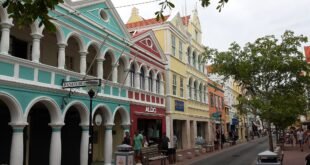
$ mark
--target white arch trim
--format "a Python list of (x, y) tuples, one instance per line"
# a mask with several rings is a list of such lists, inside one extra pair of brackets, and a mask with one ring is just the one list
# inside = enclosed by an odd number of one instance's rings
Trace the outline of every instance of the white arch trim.
[(123, 106), (119, 106), (115, 108), (113, 115), (113, 121), (114, 123), (116, 113), (119, 111), (121, 116), (122, 124), (120, 125), (128, 125), (132, 124), (130, 122), (130, 115), (126, 108)]
[(27, 118), (30, 111), (33, 106), (37, 103), (41, 102), (45, 105), (49, 112), (51, 119), (51, 124), (56, 125), (63, 125), (64, 123), (62, 119), (61, 111), (57, 103), (51, 98), (45, 96), (41, 96), (36, 98), (31, 101), (30, 102), (27, 107), (24, 114), (24, 121), (27, 121)]
[(65, 40), (65, 42), (68, 46), (68, 42), (71, 37), (72, 37), (77, 40), (80, 50), (78, 51), (87, 52), (86, 46), (83, 41), (83, 40), (80, 36), (80, 35), (75, 32), (70, 32), (67, 36)]
[(109, 107), (105, 104), (99, 104), (93, 109), (92, 114), (93, 118), (96, 116), (94, 116), (95, 114), (98, 110), (102, 112), (103, 114), (104, 121), (103, 124), (105, 125), (113, 123), (112, 113)]
[(75, 100), (73, 101), (72, 101), (68, 104), (67, 105), (64, 110), (62, 117), (64, 122), (65, 120), (65, 118), (68, 111), (72, 106), (76, 108), (78, 111), (80, 115), (80, 119), (81, 119), (80, 125), (88, 125), (89, 123), (89, 112), (87, 106), (83, 103), (79, 101)]
[(22, 108), (20, 104), (16, 98), (10, 94), (5, 92), (0, 92), (0, 100), (3, 100), (5, 104), (6, 104), (9, 109), (11, 117), (11, 124), (20, 124), (25, 123), (25, 120), (23, 120), (22, 113)]

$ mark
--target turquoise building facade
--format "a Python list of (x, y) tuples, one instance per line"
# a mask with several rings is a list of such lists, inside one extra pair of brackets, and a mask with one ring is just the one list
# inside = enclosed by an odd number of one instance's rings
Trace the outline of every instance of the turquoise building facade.
[(0, 66), (0, 164), (23, 165), (34, 165), (39, 164), (62, 165), (86, 165), (88, 158), (90, 100), (87, 88), (62, 89), (62, 81), (89, 79), (102, 79), (102, 86), (97, 91), (96, 96), (93, 100), (92, 113), (94, 120), (94, 147), (93, 160), (95, 164), (113, 164), (113, 154), (117, 147), (122, 141), (124, 131), (128, 131), (130, 126), (130, 110), (128, 97), (129, 81), (127, 77), (130, 64), (130, 36), (110, 0), (74, 1), (66, 0), (63, 4), (59, 4), (54, 11), (49, 12), (50, 16), (54, 18), (53, 23), (57, 29), (55, 33), (51, 33), (39, 26), (39, 20), (21, 30), (14, 26), (14, 20), (10, 19), (5, 8), (0, 7), (1, 23)]

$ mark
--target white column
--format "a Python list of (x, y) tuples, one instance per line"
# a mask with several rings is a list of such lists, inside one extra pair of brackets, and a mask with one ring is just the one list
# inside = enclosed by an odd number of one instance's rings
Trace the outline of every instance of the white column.
[(52, 128), (51, 142), (50, 147), (50, 153), (49, 164), (52, 165), (60, 165), (61, 163), (61, 129), (62, 125), (50, 125)]
[(58, 45), (58, 68), (61, 69), (65, 69), (65, 48), (67, 45), (68, 44), (60, 43)]
[(138, 89), (140, 89), (140, 72), (136, 72), (135, 75), (135, 87)]
[(19, 125), (11, 124), (13, 131), (11, 146), (10, 160), (10, 164), (13, 165), (23, 165), (23, 146), (24, 148), (23, 141), (23, 130), (25, 126), (26, 125)]
[(165, 82), (161, 80), (160, 83), (160, 94), (163, 95), (164, 95), (164, 89), (165, 83), (164, 85)]
[(120, 64), (116, 64), (111, 68), (113, 69), (112, 76), (112, 81), (113, 83), (117, 83), (118, 81), (118, 65)]
[(103, 79), (103, 63), (104, 59), (99, 59), (98, 57), (97, 62), (97, 78), (102, 79)]
[(105, 125), (105, 139), (104, 144), (105, 142), (104, 147), (104, 162), (105, 160), (104, 164), (107, 165), (111, 165), (112, 163), (112, 153), (113, 149), (112, 146), (113, 142), (112, 133), (112, 129), (113, 125), (111, 124), (107, 125)]
[(153, 77), (152, 82), (153, 86), (152, 87), (153, 93), (157, 93), (156, 88), (156, 79), (157, 78)]
[(191, 130), (190, 125), (190, 120), (186, 120), (186, 131), (185, 129), (186, 135), (186, 139), (184, 139), (186, 142), (185, 147), (186, 145), (186, 149), (189, 149), (191, 146), (191, 142), (190, 144), (191, 140), (190, 128)]
[(192, 83), (190, 88), (191, 92), (191, 99), (194, 100), (195, 100), (194, 95), (195, 90), (194, 92), (195, 89), (194, 88), (194, 83)]
[(80, 54), (80, 74), (85, 75), (86, 73), (87, 66), (86, 62), (86, 58), (87, 52), (85, 52), (81, 51)]
[(194, 138), (192, 142), (192, 146), (195, 147), (195, 143), (197, 136), (197, 121), (194, 120), (193, 122), (193, 126), (192, 130), (193, 128)]
[(88, 153), (89, 137), (89, 127), (88, 125), (86, 126), (80, 126), (82, 127), (82, 131), (80, 151), (80, 165), (87, 165), (88, 163)]
[(144, 80), (145, 87), (145, 91), (149, 91), (149, 83), (148, 76), (149, 75), (145, 76), (145, 82)]
[(43, 36), (42, 34), (34, 33), (32, 34), (31, 35), (33, 39), (32, 50), (32, 61), (38, 63), (39, 63), (40, 59), (40, 40)]
[(130, 86), (130, 76), (131, 76), (129, 72), (129, 69), (126, 69), (125, 71), (125, 75), (124, 80), (126, 77), (125, 84), (126, 86)]
[(5, 22), (2, 22), (1, 25), (1, 32), (2, 30), (1, 36), (0, 53), (4, 55), (8, 55), (8, 53), (10, 46), (10, 29), (13, 25), (9, 23)]

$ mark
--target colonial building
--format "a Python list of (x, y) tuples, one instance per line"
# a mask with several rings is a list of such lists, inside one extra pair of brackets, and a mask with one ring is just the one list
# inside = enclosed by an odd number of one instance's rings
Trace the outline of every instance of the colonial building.
[[(10, 19), (5, 8), (0, 7), (1, 21), (0, 66), (0, 155), (0, 164), (24, 165), (41, 165), (45, 164), (58, 165), (63, 164), (86, 165), (88, 160), (89, 126), (89, 115), (91, 111), (96, 121), (94, 125), (94, 148), (93, 161), (102, 164), (111, 164), (115, 147), (121, 143), (123, 136), (123, 131), (128, 130), (131, 124), (130, 115), (130, 100), (138, 98), (136, 97), (128, 99), (128, 94), (142, 95), (130, 86), (130, 81), (126, 78), (133, 62), (141, 74), (141, 68), (145, 68), (145, 74), (153, 73), (153, 79), (160, 82), (160, 91), (163, 90), (163, 69), (161, 69), (162, 61), (159, 66), (144, 66), (134, 58), (128, 45), (132, 45), (131, 38), (110, 0), (75, 1), (66, 0), (63, 4), (57, 5), (54, 11), (50, 11), (49, 15), (54, 18), (53, 23), (56, 28), (56, 33), (47, 32), (44, 27), (40, 27), (37, 21), (21, 30), (15, 26), (14, 20)], [(93, 99), (92, 110), (90, 104), (87, 88), (81, 88), (69, 90), (62, 87), (63, 81), (83, 79), (102, 79), (102, 86), (98, 89), (96, 97)], [(164, 103), (162, 94), (146, 94), (146, 101), (149, 96), (153, 105), (163, 108)]]
[(201, 30), (196, 9), (191, 16), (181, 17), (179, 13), (175, 13), (165, 17), (165, 20), (159, 22), (154, 19), (144, 19), (139, 15), (138, 10), (139, 9), (133, 8), (131, 16), (128, 21), (127, 26), (130, 32), (139, 32), (152, 29), (154, 32), (166, 57), (168, 62), (166, 66), (166, 106), (167, 110), (166, 115), (166, 131), (169, 138), (171, 139), (173, 135), (176, 135), (178, 139), (178, 148), (181, 149), (192, 148), (195, 144), (195, 137), (200, 136), (206, 138), (208, 134), (208, 126), (209, 118), (207, 102), (207, 89), (206, 74), (203, 69), (202, 58), (200, 54), (203, 50), (201, 43)]
[(132, 33), (134, 45), (131, 47), (129, 76), (130, 86), (131, 87), (128, 92), (128, 97), (130, 101), (131, 117), (131, 125), (130, 129), (132, 138), (136, 131), (143, 132), (149, 144), (158, 143), (161, 139), (163, 134), (166, 133), (166, 121), (165, 116), (166, 110), (164, 94), (165, 88), (165, 67), (167, 60), (152, 30), (149, 31), (137, 32)]

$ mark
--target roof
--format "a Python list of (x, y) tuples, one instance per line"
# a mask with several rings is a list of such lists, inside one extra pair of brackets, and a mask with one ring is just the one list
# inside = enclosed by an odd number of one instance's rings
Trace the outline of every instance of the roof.
[[(128, 23), (126, 25), (127, 28), (129, 28), (142, 27), (150, 25), (161, 24), (165, 22), (166, 22), (166, 20), (171, 16), (169, 15), (165, 16), (164, 15), (164, 20), (161, 19), (157, 21), (157, 19), (155, 18), (147, 19), (140, 21)], [(183, 24), (187, 26), (189, 22), (190, 16), (190, 15), (182, 17), (181, 16)]]

